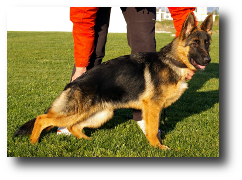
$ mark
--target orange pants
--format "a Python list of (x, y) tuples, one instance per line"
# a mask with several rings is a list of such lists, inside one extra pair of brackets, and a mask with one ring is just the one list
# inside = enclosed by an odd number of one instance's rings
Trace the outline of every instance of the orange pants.
[(94, 28), (96, 16), (96, 14), (99, 8), (97, 7), (71, 7), (70, 10), (70, 19), (73, 23), (73, 31), (74, 49), (74, 53), (75, 63), (76, 67), (87, 67), (90, 58), (94, 50), (94, 44), (95, 32)]
[[(179, 36), (180, 32), (182, 29), (183, 24), (187, 17), (190, 12), (192, 12), (194, 15), (193, 11), (195, 10), (195, 7), (168, 7), (169, 10), (171, 14), (171, 16), (173, 19), (173, 23), (176, 30), (176, 34), (175, 35), (176, 37)], [(195, 22), (197, 26), (197, 21), (195, 21)]]

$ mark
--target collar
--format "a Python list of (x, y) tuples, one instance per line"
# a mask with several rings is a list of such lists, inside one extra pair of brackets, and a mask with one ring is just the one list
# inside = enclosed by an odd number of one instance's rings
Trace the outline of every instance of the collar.
[(176, 66), (182, 68), (187, 68), (187, 66), (185, 64), (178, 61), (172, 58), (170, 58), (170, 61)]

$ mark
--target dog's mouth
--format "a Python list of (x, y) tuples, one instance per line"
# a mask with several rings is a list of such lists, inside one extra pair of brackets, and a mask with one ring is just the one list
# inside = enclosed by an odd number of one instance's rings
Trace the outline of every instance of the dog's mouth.
[(191, 63), (193, 64), (196, 69), (201, 70), (199, 69), (204, 70), (206, 66), (207, 65), (201, 65), (197, 63), (196, 62), (194, 59), (191, 59)]

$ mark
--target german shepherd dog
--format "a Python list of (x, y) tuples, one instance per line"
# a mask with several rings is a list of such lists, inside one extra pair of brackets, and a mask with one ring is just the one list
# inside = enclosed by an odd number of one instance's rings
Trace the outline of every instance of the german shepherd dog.
[(171, 43), (164, 47), (158, 52), (137, 53), (137, 54), (123, 56), (106, 62), (90, 70), (66, 86), (59, 96), (53, 103), (47, 112), (28, 122), (21, 127), (15, 132), (15, 136), (32, 133), (30, 139), (33, 144), (38, 142), (40, 134), (44, 129), (48, 130), (56, 126), (61, 127), (66, 127), (75, 137), (79, 138), (90, 139), (82, 131), (84, 127), (93, 128), (97, 128), (112, 118), (114, 109), (125, 108), (142, 109), (142, 117), (145, 121), (146, 133), (146, 137), (150, 144), (163, 150), (169, 148), (161, 143), (161, 139), (158, 134), (160, 118), (160, 113), (164, 107), (166, 108), (179, 99), (179, 98), (188, 87), (185, 81), (189, 69), (193, 71), (202, 70), (210, 63), (211, 59), (209, 55), (209, 46), (211, 42), (211, 38), (213, 22), (212, 15), (208, 16), (198, 29), (196, 26), (194, 16), (190, 13), (183, 25), (180, 35), (174, 39)]

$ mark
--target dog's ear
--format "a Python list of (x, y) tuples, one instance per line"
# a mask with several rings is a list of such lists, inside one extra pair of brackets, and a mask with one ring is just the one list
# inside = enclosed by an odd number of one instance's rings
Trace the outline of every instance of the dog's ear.
[(209, 15), (200, 26), (200, 29), (206, 32), (211, 36), (212, 34), (213, 20), (213, 16), (211, 15)]
[(192, 31), (196, 28), (195, 19), (194, 15), (190, 12), (187, 17), (184, 23), (183, 22), (183, 26), (180, 34), (181, 35), (183, 39), (187, 38)]

